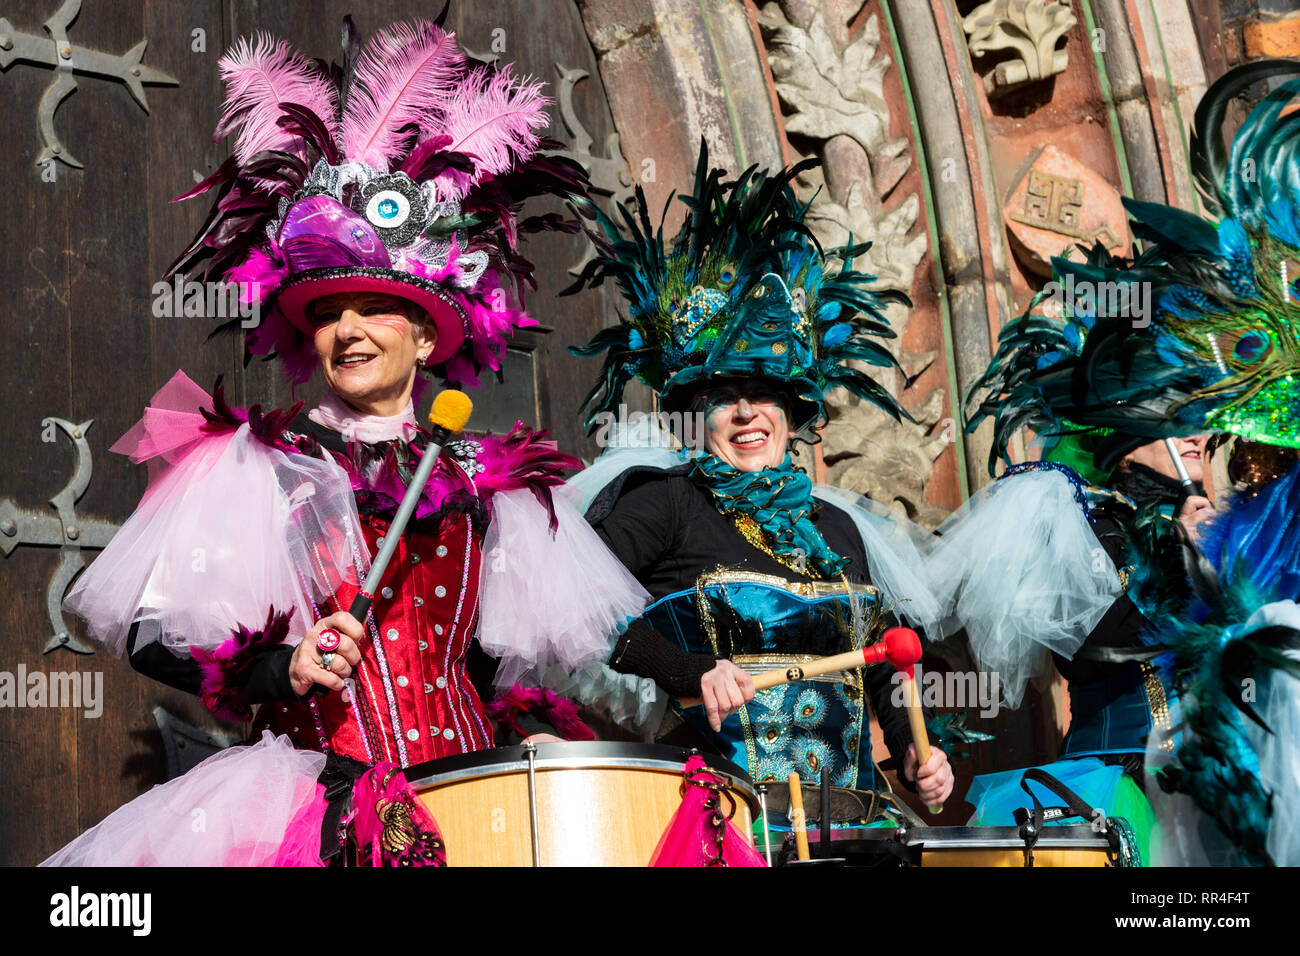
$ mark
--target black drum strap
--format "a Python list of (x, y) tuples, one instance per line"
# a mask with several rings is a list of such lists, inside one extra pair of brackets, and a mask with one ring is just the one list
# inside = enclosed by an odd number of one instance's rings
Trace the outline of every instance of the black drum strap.
[(342, 862), (345, 858), (340, 855), (344, 847), (343, 819), (350, 805), (354, 782), (368, 770), (368, 765), (332, 751), (326, 753), (326, 763), (317, 781), (325, 787), (326, 810), (322, 821), (321, 842), (321, 860), (328, 865)]
[[(1020, 836), (1025, 842), (1027, 867), (1033, 866), (1033, 850), (1041, 833), (1045, 820), (1077, 816), (1096, 825), (1095, 811), (1075, 793), (1055, 777), (1038, 768), (1031, 768), (1023, 772), (1020, 786), (1029, 796), (1033, 804), (1033, 811), (1017, 810), (1014, 817), (1020, 826)], [(1066, 807), (1044, 808), (1029, 785), (1030, 781), (1040, 783), (1066, 802)], [(1120, 833), (1102, 816), (1099, 832), (1106, 837), (1110, 848), (1110, 856), (1112, 861), (1120, 855), (1121, 847)]]

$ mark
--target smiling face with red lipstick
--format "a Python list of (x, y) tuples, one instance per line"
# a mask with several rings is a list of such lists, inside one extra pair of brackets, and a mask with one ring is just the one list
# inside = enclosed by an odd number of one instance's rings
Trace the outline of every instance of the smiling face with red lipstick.
[(705, 416), (705, 450), (740, 471), (753, 472), (780, 465), (788, 450), (790, 433), (786, 408), (788, 398), (779, 386), (762, 379), (716, 379), (697, 393), (694, 408)]
[[(1142, 446), (1125, 457), (1125, 461), (1132, 462), (1143, 465), (1176, 480), (1179, 477), (1163, 439)], [(1204, 468), (1203, 457), (1208, 435), (1199, 435), (1173, 439), (1184, 467), (1193, 482), (1202, 483), (1204, 478)]]
[(430, 323), (425, 321), (423, 310), (402, 298), (374, 293), (342, 293), (315, 300), (308, 309), (314, 325), (314, 344), (326, 382), (332, 391), (347, 404), (365, 414), (386, 417), (401, 415), (410, 399), (417, 367), (431, 354), (437, 339)]

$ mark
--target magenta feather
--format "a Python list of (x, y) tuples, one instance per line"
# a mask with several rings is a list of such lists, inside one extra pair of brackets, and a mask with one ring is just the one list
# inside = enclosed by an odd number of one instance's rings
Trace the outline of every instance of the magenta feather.
[(302, 137), (280, 125), (283, 103), (295, 104), (318, 116), (332, 136), (337, 129), (334, 85), (318, 67), (283, 40), (279, 40), (260, 32), (255, 39), (243, 38), (218, 62), (226, 90), (223, 114), (214, 135), (215, 142), (223, 139), (236, 129), (241, 130), (234, 150), (241, 167), (257, 154), (267, 150), (290, 152), (305, 160), (307, 156)]
[[(361, 866), (446, 866), (445, 845), (433, 816), (411, 787), (405, 776), (395, 764), (383, 762), (377, 764), (354, 782), (351, 803), (351, 823)], [(385, 839), (389, 827), (394, 827), (396, 839)], [(413, 835), (415, 840), (402, 839)]]
[(411, 124), (426, 128), (446, 107), (455, 85), (463, 75), (465, 59), (453, 36), (428, 21), (400, 22), (375, 35), (362, 51), (344, 109), (342, 129), (343, 154), (352, 159), (389, 172), (391, 165), (408, 151), (415, 134)]
[[(449, 150), (473, 156), (475, 163), (474, 184), (497, 175), (530, 158), (536, 150), (541, 138), (539, 133), (550, 124), (545, 108), (553, 101), (542, 93), (543, 83), (530, 77), (516, 77), (508, 66), (499, 71), (483, 68), (476, 69), (467, 77), (460, 94), (448, 108), (441, 131), (452, 138)], [(462, 199), (465, 186), (449, 178), (439, 181), (439, 194), (445, 198)]]
[(596, 739), (596, 734), (580, 717), (578, 706), (574, 702), (551, 691), (541, 688), (525, 688), (516, 683), (512, 688), (490, 703), (487, 708), (489, 717), (499, 725), (498, 737), (504, 740), (508, 735), (501, 731), (510, 731), (522, 738), (530, 736), (519, 724), (520, 718), (527, 713), (545, 720), (553, 726), (559, 736), (566, 741), (590, 741)]
[(272, 607), (261, 630), (251, 631), (241, 625), (225, 642), (210, 651), (196, 645), (190, 646), (190, 653), (201, 675), (200, 697), (205, 707), (220, 719), (232, 722), (244, 722), (252, 719), (252, 712), (243, 691), (244, 684), (259, 652), (278, 646), (286, 639), (293, 611), (281, 612)]

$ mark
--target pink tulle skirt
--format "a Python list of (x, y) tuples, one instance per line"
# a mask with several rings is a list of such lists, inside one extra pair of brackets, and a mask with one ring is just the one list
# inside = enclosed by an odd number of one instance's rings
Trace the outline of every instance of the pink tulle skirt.
[(320, 831), (325, 805), (322, 789), (316, 781), (325, 764), (324, 754), (294, 749), (288, 739), (267, 733), (254, 745), (233, 747), (211, 757), (181, 777), (155, 787), (125, 805), (43, 862), (41, 866), (222, 866), (319, 865)]

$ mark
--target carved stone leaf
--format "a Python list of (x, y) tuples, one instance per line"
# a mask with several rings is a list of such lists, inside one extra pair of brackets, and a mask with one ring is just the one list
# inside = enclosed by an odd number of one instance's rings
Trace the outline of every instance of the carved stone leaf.
[(976, 56), (1003, 50), (1013, 50), (1021, 62), (1001, 64), (994, 75), (994, 85), (1000, 87), (1013, 86), (1023, 82), (1045, 78), (1064, 71), (1068, 63), (1068, 55), (1054, 49), (1061, 37), (1076, 24), (1076, 17), (1068, 4), (1059, 0), (990, 0), (971, 12), (963, 21), (963, 28), (969, 37), (968, 44), (971, 53)]
[(850, 190), (847, 207), (824, 198), (826, 192), (819, 193), (807, 216), (807, 222), (820, 243), (826, 248), (867, 241), (873, 242), (872, 248), (855, 260), (855, 267), (878, 276), (877, 288), (889, 288), (910, 291), (916, 270), (928, 246), (926, 233), (919, 233), (909, 237), (919, 214), (919, 198), (914, 194), (910, 195), (893, 211), (876, 217), (872, 216), (861, 184), (855, 184)]
[(919, 423), (897, 422), (876, 407), (864, 402), (835, 404), (824, 437), (829, 462), (827, 483), (863, 494), (900, 510), (916, 522), (933, 530), (946, 516), (945, 510), (926, 503), (925, 488), (936, 460), (950, 442), (944, 434), (927, 435), (940, 421), (943, 405), (943, 393), (937, 390), (913, 413)]
[(891, 62), (888, 56), (876, 56), (880, 36), (876, 17), (872, 17), (859, 36), (840, 53), (825, 26), (824, 13), (816, 12), (807, 32), (789, 23), (777, 3), (768, 3), (759, 13), (759, 23), (768, 37), (768, 52), (778, 96), (792, 114), (786, 117), (787, 132), (823, 141), (837, 135), (849, 135), (872, 155), (886, 146), (889, 114), (883, 95), (883, 77)]

